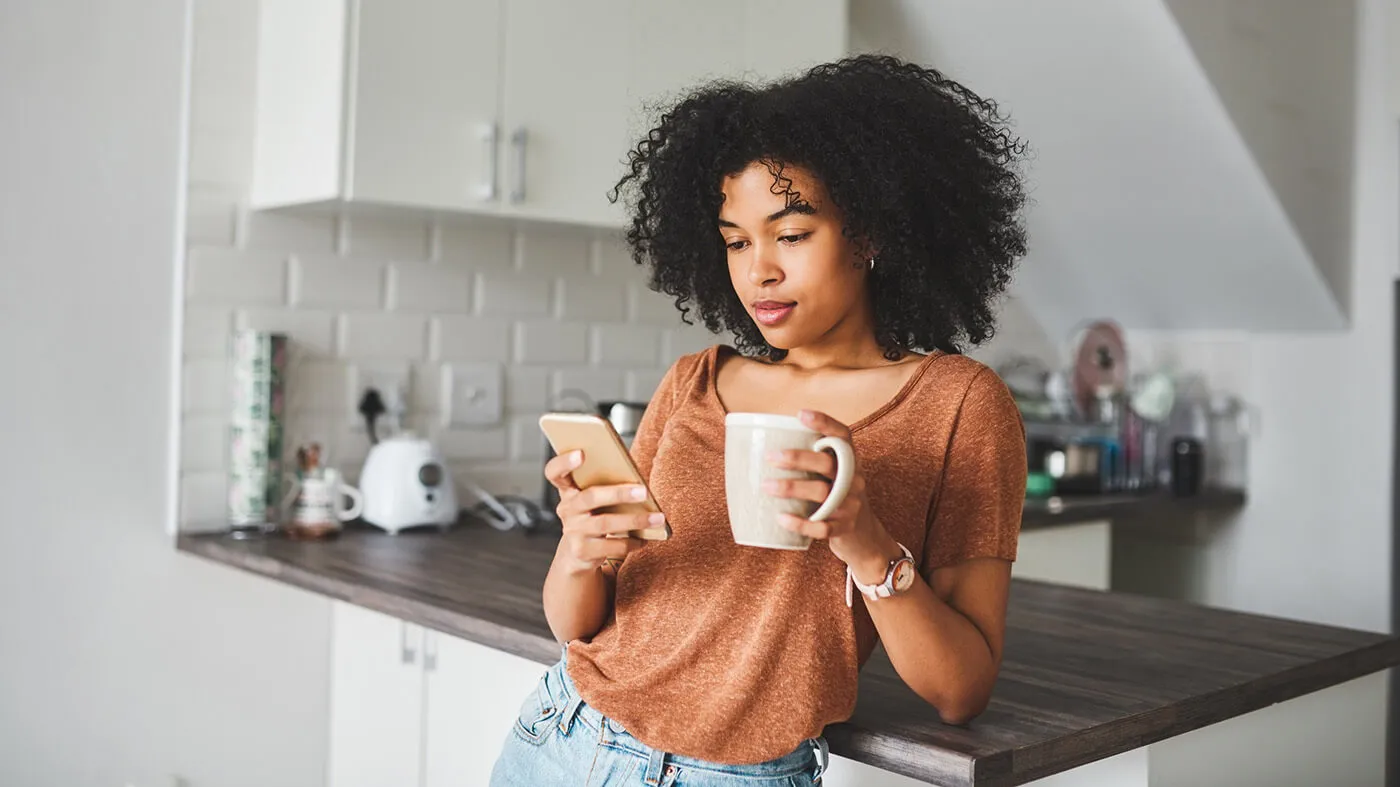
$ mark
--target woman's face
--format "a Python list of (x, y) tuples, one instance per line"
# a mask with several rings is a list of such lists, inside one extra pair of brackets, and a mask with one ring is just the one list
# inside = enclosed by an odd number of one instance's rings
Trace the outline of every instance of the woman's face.
[(726, 245), (729, 273), (733, 287), (766, 340), (772, 347), (788, 350), (838, 338), (835, 334), (873, 330), (873, 323), (866, 290), (866, 262), (843, 233), (842, 219), (821, 185), (811, 174), (797, 167), (785, 167), (781, 173), (801, 199), (790, 204), (787, 193), (774, 193), (774, 174), (767, 164), (755, 161), (740, 173), (723, 179), (719, 229)]

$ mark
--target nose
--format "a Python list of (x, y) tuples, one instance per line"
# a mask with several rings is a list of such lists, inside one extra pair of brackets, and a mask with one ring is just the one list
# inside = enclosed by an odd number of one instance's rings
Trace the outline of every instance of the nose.
[(784, 278), (781, 268), (777, 263), (775, 250), (767, 244), (755, 244), (750, 259), (750, 264), (747, 274), (748, 280), (752, 285), (760, 287), (773, 285), (781, 282)]

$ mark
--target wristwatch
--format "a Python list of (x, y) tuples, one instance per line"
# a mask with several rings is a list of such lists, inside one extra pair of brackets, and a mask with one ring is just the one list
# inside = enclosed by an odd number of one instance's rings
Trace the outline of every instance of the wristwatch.
[(851, 569), (847, 566), (846, 602), (849, 608), (853, 603), (853, 588), (859, 589), (862, 595), (869, 601), (875, 601), (905, 592), (913, 586), (917, 569), (910, 552), (904, 545), (898, 544), (904, 555), (890, 561), (883, 582), (872, 585), (866, 585), (856, 580)]

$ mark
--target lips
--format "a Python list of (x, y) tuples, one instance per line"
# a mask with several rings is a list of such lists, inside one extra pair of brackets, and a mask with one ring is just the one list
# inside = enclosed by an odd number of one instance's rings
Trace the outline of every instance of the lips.
[(763, 300), (752, 303), (755, 313), (755, 319), (760, 323), (766, 326), (776, 325), (788, 317), (795, 308), (796, 303), (770, 300)]

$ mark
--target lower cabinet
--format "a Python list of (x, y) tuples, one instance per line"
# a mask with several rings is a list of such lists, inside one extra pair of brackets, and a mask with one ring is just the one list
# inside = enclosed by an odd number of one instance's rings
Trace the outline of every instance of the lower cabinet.
[(533, 690), (546, 666), (346, 603), (333, 604), (328, 787), (475, 787), (488, 784), (491, 770), (524, 698)]

